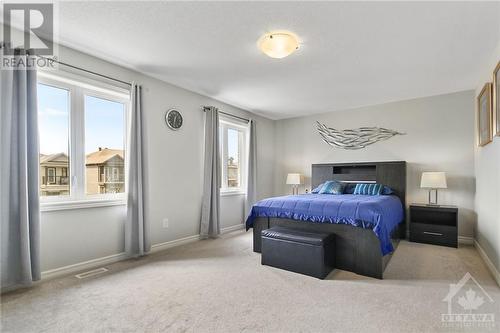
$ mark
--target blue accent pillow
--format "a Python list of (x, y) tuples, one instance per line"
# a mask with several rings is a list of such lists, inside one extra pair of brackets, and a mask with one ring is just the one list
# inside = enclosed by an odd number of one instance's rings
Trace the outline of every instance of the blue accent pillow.
[(318, 194), (332, 194), (339, 195), (343, 194), (344, 188), (344, 184), (337, 181), (326, 181)]
[(353, 194), (355, 189), (356, 185), (355, 183), (347, 183), (345, 186), (344, 190), (344, 194)]
[[(356, 185), (355, 183), (348, 183), (347, 185), (346, 183), (344, 190), (344, 194), (353, 194), (355, 189)], [(384, 184), (381, 195), (390, 195), (394, 193), (394, 191), (389, 186), (385, 186)]]
[(318, 194), (323, 186), (325, 184), (323, 183), (321, 184), (317, 187), (312, 190), (311, 193), (314, 194)]
[(382, 191), (381, 195), (390, 195), (394, 193), (394, 191), (389, 187), (384, 185)]
[(356, 186), (353, 194), (356, 195), (381, 195), (383, 187), (383, 185), (379, 184), (369, 184), (359, 183), (361, 184), (356, 184)]

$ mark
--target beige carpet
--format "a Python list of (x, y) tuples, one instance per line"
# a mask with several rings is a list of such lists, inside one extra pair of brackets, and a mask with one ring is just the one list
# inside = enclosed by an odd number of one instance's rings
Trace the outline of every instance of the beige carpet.
[[(325, 281), (261, 265), (260, 255), (252, 252), (251, 233), (236, 232), (215, 240), (202, 241), (182, 246), (138, 260), (130, 260), (107, 266), (111, 271), (97, 277), (79, 280), (72, 276), (44, 282), (33, 288), (4, 295), (2, 299), (2, 332), (251, 332), (443, 332), (456, 330), (442, 325), (441, 314), (447, 312), (447, 303), (442, 301), (449, 291), (449, 284), (457, 282), (469, 271), (495, 301), (482, 306), (482, 311), (495, 313), (496, 327), (493, 331), (498, 332), (500, 325), (500, 291), (475, 249), (467, 246), (456, 249), (405, 242), (401, 243), (386, 270), (384, 280), (377, 280), (342, 271), (333, 271)], [(464, 331), (476, 332), (491, 329), (473, 327)]]

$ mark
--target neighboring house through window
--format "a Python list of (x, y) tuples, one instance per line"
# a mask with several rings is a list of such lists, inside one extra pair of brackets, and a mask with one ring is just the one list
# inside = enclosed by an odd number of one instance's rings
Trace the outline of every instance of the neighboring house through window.
[(67, 174), (67, 167), (69, 164), (68, 156), (64, 153), (55, 153), (57, 154), (40, 155), (40, 196), (64, 196), (69, 195), (69, 185)]
[(125, 189), (124, 164), (124, 159), (123, 150), (119, 150), (99, 147), (97, 151), (87, 155), (86, 162), (86, 194), (123, 193)]

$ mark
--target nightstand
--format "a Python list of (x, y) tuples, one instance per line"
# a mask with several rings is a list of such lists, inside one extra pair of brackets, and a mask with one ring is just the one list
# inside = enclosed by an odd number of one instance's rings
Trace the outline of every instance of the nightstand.
[(420, 204), (412, 204), (410, 207), (410, 241), (453, 247), (458, 247), (458, 208), (455, 206), (443, 206), (445, 205), (436, 206)]

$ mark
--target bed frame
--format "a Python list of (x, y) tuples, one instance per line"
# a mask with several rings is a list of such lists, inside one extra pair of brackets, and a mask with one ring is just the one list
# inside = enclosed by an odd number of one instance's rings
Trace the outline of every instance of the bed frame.
[[(255, 252), (261, 252), (261, 231), (274, 226), (282, 226), (296, 229), (332, 233), (336, 234), (336, 245), (335, 252), (336, 268), (353, 272), (362, 275), (382, 279), (385, 268), (393, 254), (381, 255), (380, 242), (372, 230), (341, 224), (328, 224), (299, 221), (289, 219), (261, 217), (254, 220), (253, 231), (253, 246)], [(406, 210), (406, 162), (402, 161), (389, 162), (338, 163), (312, 165), (312, 189), (328, 180), (336, 180), (347, 183), (368, 182), (374, 182), (386, 185), (393, 189), (394, 195), (398, 196), (403, 204), (403, 209)], [(406, 234), (406, 216), (403, 222), (391, 234), (392, 242), (395, 250), (400, 239), (404, 239)]]

